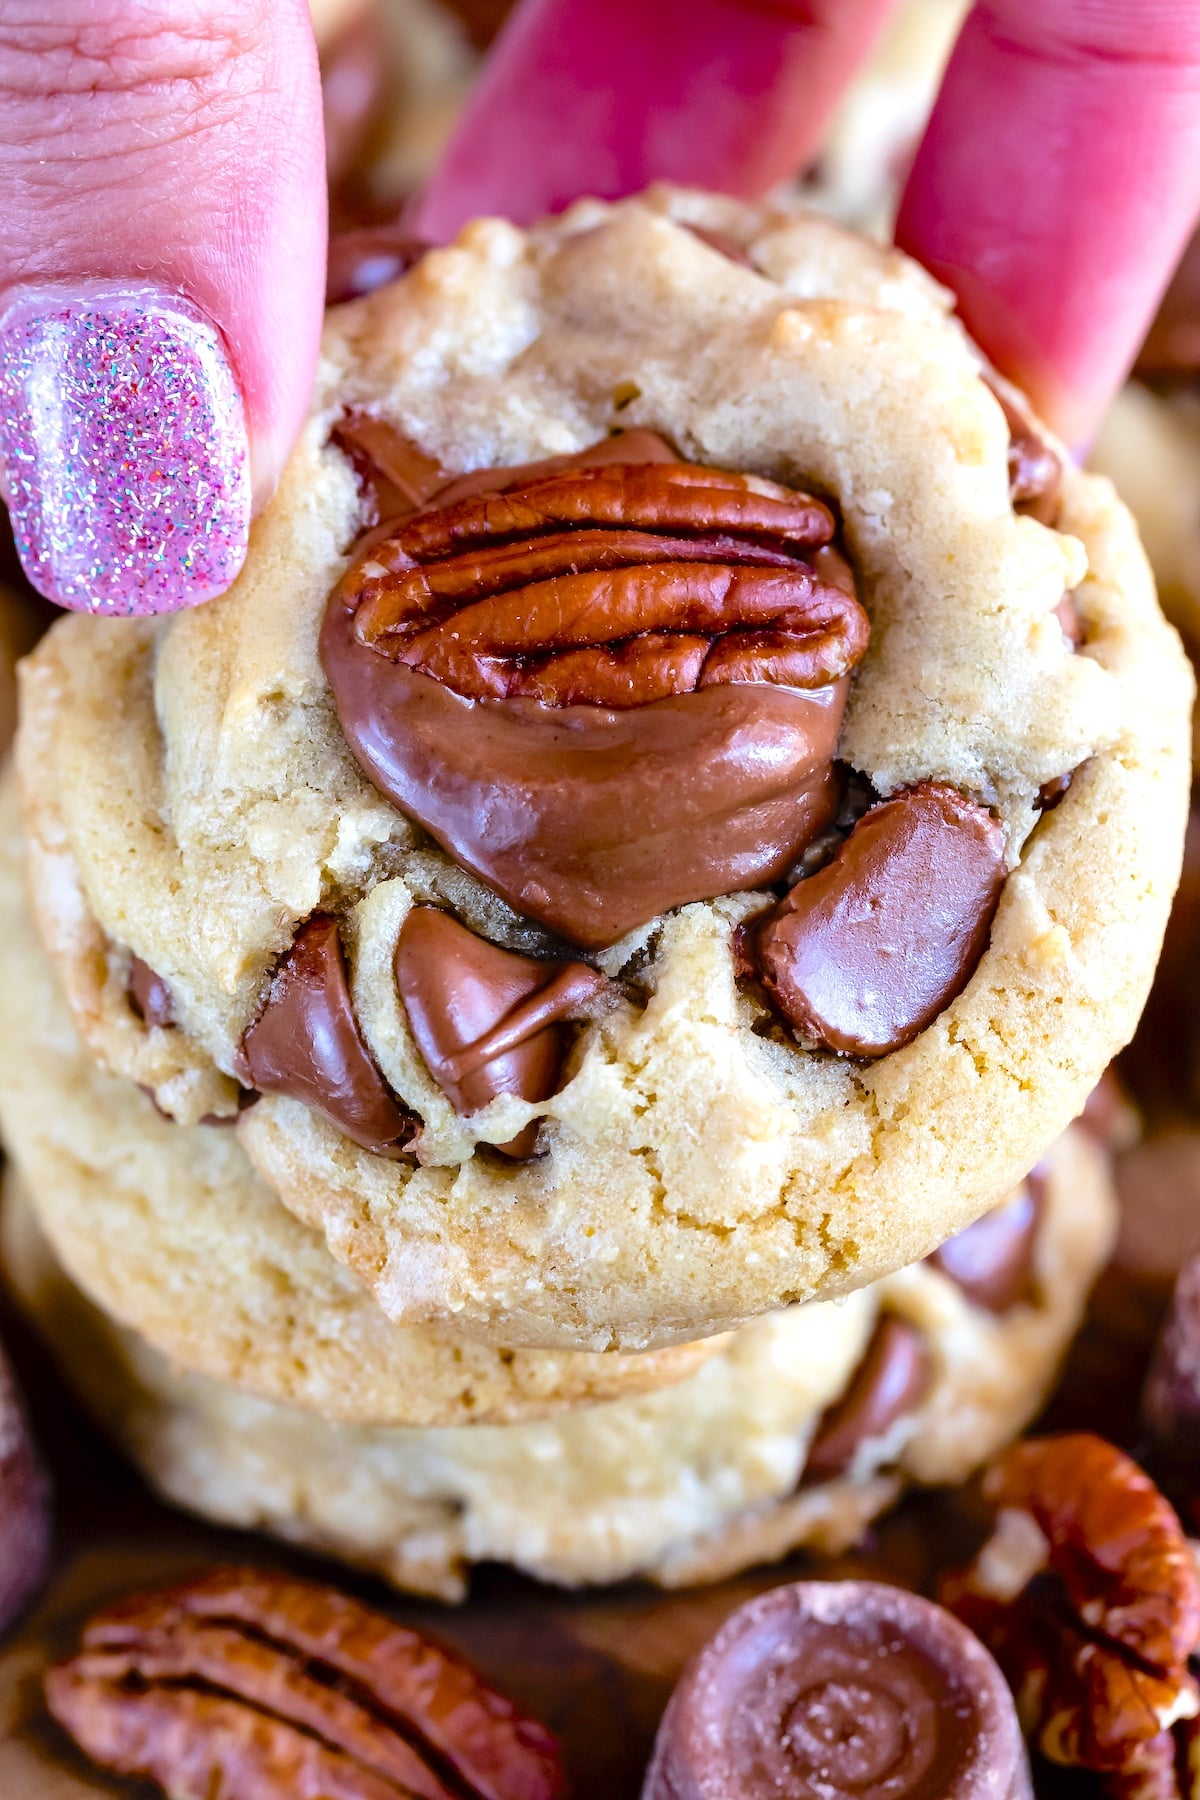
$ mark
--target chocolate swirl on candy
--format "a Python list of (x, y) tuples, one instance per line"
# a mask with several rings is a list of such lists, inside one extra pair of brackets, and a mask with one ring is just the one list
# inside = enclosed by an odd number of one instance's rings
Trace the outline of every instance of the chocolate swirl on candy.
[[(394, 958), (396, 980), (414, 1038), (433, 1077), (459, 1113), (474, 1113), (500, 1094), (513, 1094), (533, 1103), (546, 1099), (557, 1090), (569, 1044), (566, 1021), (593, 1015), (609, 986), (605, 977), (581, 962), (541, 962), (505, 950), (477, 936), (443, 911), (421, 907), (408, 912), (399, 933)], [(495, 1147), (512, 1158), (525, 1159), (535, 1151), (539, 1125), (534, 1120), (509, 1142)]]
[(374, 785), (513, 907), (579, 945), (603, 946), (671, 907), (776, 880), (833, 815), (838, 797), (832, 764), (850, 673), (866, 649), (869, 628), (840, 559), (819, 574), (816, 560), (832, 542), (835, 519), (824, 503), (761, 479), (663, 459), (670, 449), (648, 433), (629, 434), (569, 459), (464, 477), (363, 549), (329, 600), (320, 652), (349, 747)]
[(641, 1800), (912, 1800), (1024, 1800), (1033, 1791), (1014, 1704), (996, 1663), (975, 1637), (946, 1611), (919, 1596), (880, 1583), (805, 1582), (774, 1589), (738, 1610), (682, 1675), (660, 1727)]

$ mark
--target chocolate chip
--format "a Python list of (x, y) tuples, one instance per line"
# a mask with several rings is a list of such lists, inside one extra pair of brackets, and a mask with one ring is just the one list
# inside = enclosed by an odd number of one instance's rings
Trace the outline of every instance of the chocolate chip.
[(985, 383), (1003, 410), (1010, 433), (1008, 460), (1010, 498), (1014, 507), (1048, 525), (1053, 525), (1059, 512), (1062, 477), (1062, 460), (1045, 438), (1027, 401), (1014, 390), (1005, 388), (985, 377)]
[(50, 1484), (31, 1438), (24, 1409), (6, 1359), (0, 1351), (0, 1634), (6, 1631), (22, 1613), (43, 1584), (49, 1572), (52, 1530)]
[(941, 1246), (927, 1261), (951, 1279), (975, 1305), (1000, 1315), (1030, 1296), (1033, 1289), (1037, 1240), (1045, 1195), (1045, 1176), (1036, 1168), (1013, 1199), (988, 1213)]
[(328, 248), (326, 284), (326, 306), (333, 306), (367, 295), (406, 274), (423, 256), (431, 246), (425, 241), (405, 232), (398, 224), (386, 224), (355, 229), (331, 235)]
[[(537, 961), (505, 950), (477, 936), (446, 913), (432, 908), (414, 908), (406, 917), (398, 937), (394, 961), (397, 984), (415, 1040), (435, 1080), (459, 1113), (474, 1113), (500, 1094), (513, 1094), (529, 1102), (541, 1102), (557, 1090), (569, 1041), (564, 1022), (593, 1014), (609, 983), (587, 964)], [(534, 1152), (538, 1129), (536, 1120), (500, 1148), (512, 1158), (526, 1158)]]
[(373, 1059), (353, 1011), (346, 965), (335, 918), (317, 914), (302, 927), (292, 946), (277, 967), (262, 1011), (243, 1036), (242, 1052), (248, 1077), (257, 1090), (288, 1095), (321, 1112), (353, 1141), (378, 1155), (400, 1155), (411, 1141), (419, 1121), (395, 1100)]
[(131, 1008), (140, 1019), (150, 1027), (167, 1028), (176, 1024), (173, 997), (169, 985), (137, 955), (131, 955), (126, 990)]
[(688, 222), (683, 227), (695, 237), (729, 261), (757, 273), (757, 267), (745, 249), (727, 234), (719, 230)]
[(755, 950), (762, 984), (772, 1004), (805, 1042), (858, 1056), (879, 1056), (901, 1047), (919, 1034), (967, 984), (984, 950), (1005, 876), (1004, 841), (1000, 826), (983, 808), (948, 786), (930, 783), (913, 787), (867, 811), (829, 864), (797, 885), (756, 931)]
[(737, 1610), (683, 1674), (661, 1722), (642, 1800), (930, 1800), (1026, 1800), (1033, 1790), (1012, 1696), (997, 1666), (974, 1635), (942, 1608), (907, 1591), (874, 1582), (815, 1582), (776, 1587)]
[(879, 1322), (846, 1392), (825, 1411), (818, 1425), (804, 1471), (804, 1482), (831, 1480), (850, 1469), (861, 1446), (882, 1438), (898, 1420), (914, 1412), (926, 1397), (932, 1378), (932, 1362), (927, 1342), (921, 1331), (897, 1318), (885, 1315)]

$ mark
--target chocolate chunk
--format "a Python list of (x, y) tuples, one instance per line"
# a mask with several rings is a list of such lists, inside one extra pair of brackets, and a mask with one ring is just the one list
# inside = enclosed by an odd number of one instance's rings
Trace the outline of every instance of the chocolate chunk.
[[(542, 962), (509, 952), (477, 936), (446, 913), (432, 908), (415, 908), (406, 916), (397, 940), (394, 965), (397, 983), (415, 1040), (433, 1076), (459, 1113), (473, 1113), (501, 1094), (513, 1094), (534, 1103), (556, 1092), (569, 1042), (565, 1021), (590, 1015), (608, 987), (605, 977), (583, 963)], [(538, 1129), (536, 1120), (500, 1149), (513, 1158), (526, 1158), (534, 1151)]]
[(1010, 432), (1008, 462), (1010, 495), (1014, 508), (1038, 519), (1042, 524), (1053, 525), (1059, 511), (1062, 476), (1062, 464), (1059, 455), (1047, 442), (1027, 402), (1012, 389), (1004, 389), (985, 377), (985, 383), (1003, 410)]
[(131, 1007), (138, 1017), (150, 1027), (166, 1028), (176, 1024), (173, 997), (169, 985), (137, 955), (131, 955), (126, 990)]
[(49, 1575), (52, 1528), (49, 1482), (30, 1435), (27, 1418), (6, 1359), (0, 1351), (0, 1634), (4, 1633), (26, 1608)]
[(414, 266), (431, 246), (406, 232), (397, 224), (383, 224), (341, 232), (331, 236), (328, 248), (326, 283), (326, 306), (333, 306), (369, 294), (397, 279)]
[(878, 1583), (813, 1581), (775, 1588), (737, 1610), (683, 1674), (661, 1723), (641, 1800), (883, 1800), (1026, 1800), (1033, 1790), (1014, 1703), (998, 1666), (972, 1633), (938, 1605), (906, 1591)]
[(1199, 229), (1187, 246), (1164, 296), (1135, 366), (1135, 373), (1144, 378), (1191, 376), (1200, 368), (1200, 233)]
[(1036, 1248), (1045, 1195), (1045, 1176), (1036, 1168), (1013, 1199), (988, 1213), (941, 1246), (927, 1261), (951, 1279), (975, 1305), (1000, 1315), (1031, 1295), (1034, 1281)]
[(361, 409), (348, 409), (330, 433), (330, 440), (352, 461), (364, 500), (364, 523), (369, 526), (406, 517), (416, 511), (445, 480), (445, 473), (435, 459), (426, 454), (390, 422)]
[(419, 1121), (395, 1100), (372, 1057), (353, 1012), (346, 963), (335, 918), (317, 914), (304, 925), (275, 971), (264, 1006), (242, 1039), (242, 1053), (249, 1080), (257, 1090), (288, 1095), (321, 1112), (354, 1142), (380, 1155), (399, 1156), (411, 1141)]
[(1001, 826), (981, 807), (948, 786), (930, 783), (911, 788), (869, 810), (830, 863), (795, 886), (755, 933), (754, 950), (765, 992), (782, 1016), (805, 1042), (857, 1056), (881, 1056), (913, 1040), (967, 984), (984, 950), (1006, 874)]
[(758, 272), (756, 266), (747, 252), (731, 237), (722, 231), (689, 222), (685, 222), (685, 228), (694, 236), (728, 260), (751, 271)]
[(932, 1362), (927, 1342), (921, 1331), (893, 1316), (881, 1318), (846, 1392), (824, 1412), (816, 1430), (804, 1471), (805, 1482), (830, 1480), (848, 1471), (861, 1445), (882, 1438), (897, 1421), (916, 1410), (924, 1400), (932, 1380)]
[(1178, 1274), (1171, 1304), (1154, 1351), (1143, 1395), (1142, 1412), (1147, 1429), (1175, 1462), (1200, 1468), (1200, 1252), (1191, 1255)]

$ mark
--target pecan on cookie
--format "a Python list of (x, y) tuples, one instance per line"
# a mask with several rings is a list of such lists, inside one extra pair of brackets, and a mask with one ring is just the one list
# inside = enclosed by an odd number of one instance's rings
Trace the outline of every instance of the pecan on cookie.
[(601, 947), (671, 907), (775, 880), (833, 816), (839, 787), (832, 766), (850, 675), (867, 647), (869, 627), (839, 558), (836, 581), (824, 579), (817, 556), (831, 546), (836, 521), (825, 503), (761, 478), (674, 461), (621, 460), (620, 438), (550, 468), (498, 469), (449, 487), (382, 537), (373, 533), (332, 595), (321, 638), (322, 658), (348, 744), (374, 785), (516, 909), (579, 945)]
[(46, 1695), (55, 1717), (98, 1764), (123, 1775), (149, 1777), (176, 1800), (290, 1800), (300, 1793), (355, 1800), (559, 1800), (565, 1789), (557, 1747), (547, 1730), (488, 1687), (457, 1657), (340, 1592), (266, 1571), (223, 1567), (176, 1587), (145, 1593), (111, 1605), (86, 1624), (80, 1652), (46, 1674)]

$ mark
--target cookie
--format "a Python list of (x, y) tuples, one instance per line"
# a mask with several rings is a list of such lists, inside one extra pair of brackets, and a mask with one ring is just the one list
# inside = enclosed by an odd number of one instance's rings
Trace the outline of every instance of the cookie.
[(91, 1299), (140, 1333), (174, 1364), (335, 1420), (383, 1424), (457, 1425), (475, 1419), (505, 1421), (541, 1416), (560, 1407), (659, 1386), (690, 1373), (719, 1343), (675, 1347), (641, 1356), (496, 1350), (429, 1329), (394, 1327), (316, 1235), (299, 1224), (253, 1171), (229, 1128), (174, 1125), (133, 1085), (105, 1074), (82, 1050), (20, 895), (10, 788), (0, 799), (0, 972), (5, 998), (4, 1030), (0, 1034), (0, 1120), (6, 1149), (36, 1194), (40, 1223), (66, 1268)]
[(788, 1309), (745, 1327), (689, 1377), (657, 1392), (569, 1410), (543, 1422), (428, 1431), (356, 1428), (261, 1399), (208, 1376), (186, 1374), (91, 1303), (63, 1273), (36, 1222), (49, 1214), (14, 1185), (3, 1216), (9, 1278), (83, 1396), (167, 1496), (216, 1520), (268, 1530), (374, 1568), (401, 1586), (459, 1599), (472, 1563), (499, 1560), (567, 1586), (644, 1576), (670, 1587), (711, 1581), (805, 1545), (832, 1552), (854, 1543), (908, 1481), (958, 1483), (1020, 1430), (1041, 1405), (1111, 1240), (1114, 1210), (1106, 1157), (1087, 1133), (1075, 1127), (1056, 1144), (1032, 1192), (1015, 1194), (993, 1228), (991, 1249), (958, 1244), (956, 1260), (909, 1269), (841, 1302)]
[[(159, 622), (65, 621), (27, 668), (20, 756), (36, 915), (88, 1047), (182, 1119), (238, 1112), (238, 1086), (268, 1088), (236, 1126), (259, 1172), (401, 1324), (447, 1323), (490, 1344), (637, 1349), (712, 1334), (782, 1305), (844, 1294), (927, 1255), (1016, 1184), (1068, 1122), (1132, 1027), (1146, 992), (1178, 867), (1186, 800), (1191, 672), (1159, 612), (1132, 522), (1107, 483), (1069, 469), (1010, 392), (1003, 397), (922, 270), (824, 221), (666, 189), (613, 207), (589, 202), (530, 232), (479, 221), (392, 286), (331, 315), (313, 415), (235, 589), (215, 605)], [(397, 986), (403, 938), (431, 910), (469, 934), (445, 963), (425, 959), (421, 1030)], [(129, 1000), (135, 958), (166, 985), (170, 1020), (147, 1022)], [(857, 894), (881, 898), (879, 929), (842, 931)], [(462, 1111), (466, 1074), (493, 1097)], [(363, 527), (383, 513), (393, 524), (364, 549)]]

